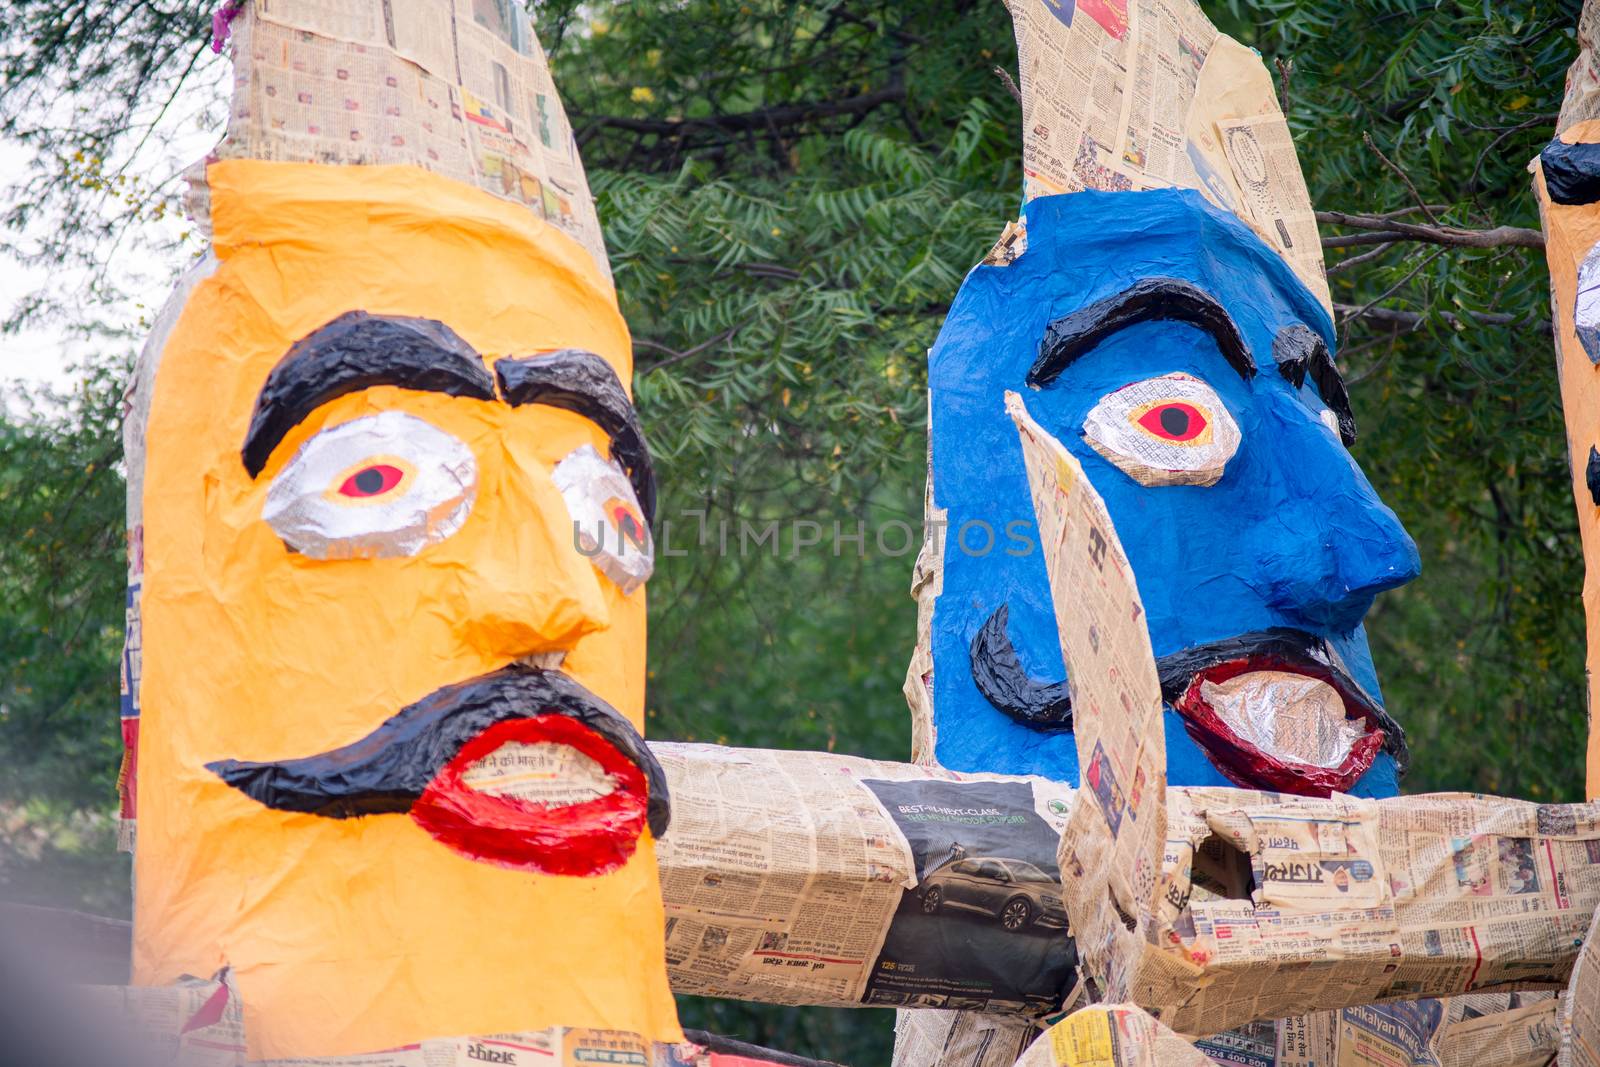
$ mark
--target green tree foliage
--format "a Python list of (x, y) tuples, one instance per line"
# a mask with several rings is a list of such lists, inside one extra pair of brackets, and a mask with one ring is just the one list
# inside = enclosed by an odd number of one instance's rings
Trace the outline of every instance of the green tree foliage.
[[(650, 724), (656, 736), (904, 757), (908, 732), (900, 685), (914, 623), (902, 537), (873, 530), (920, 519), (925, 452), (925, 354), (957, 285), (1015, 212), (1020, 188), (1018, 107), (994, 68), (1016, 68), (1008, 18), (996, 0), (679, 0), (670, 4), (542, 1), (533, 8), (587, 160), (636, 348), (635, 386), (663, 476), (667, 547), (652, 585)], [(1382, 598), (1368, 622), (1391, 708), (1412, 732), (1412, 789), (1468, 788), (1569, 800), (1579, 796), (1584, 728), (1582, 578), (1550, 339), (1546, 273), (1537, 247), (1396, 238), (1380, 224), (1327, 217), (1324, 226), (1346, 369), (1362, 431), (1354, 454), (1419, 541), (1424, 578)], [(1238, 0), (1206, 6), (1222, 27), (1283, 67), (1283, 96), (1314, 200), (1323, 210), (1475, 231), (1539, 224), (1523, 166), (1549, 137), (1575, 42), (1576, 2)], [(111, 407), (87, 402), (30, 419), (8, 409), (0, 483), (6, 510), (0, 637), (8, 651), (5, 696), (31, 686), (27, 710), (0, 725), (6, 759), (84, 760), (72, 797), (105, 796), (114, 768), (115, 645), (121, 580), (119, 480), (90, 441), (110, 442)], [(40, 256), (104, 264), (130, 212), (171, 211), (172, 185), (119, 186), (153, 116), (205, 54), (209, 0), (134, 0), (108, 9), (57, 0), (15, 0), (0, 20), (0, 130), (38, 150), (36, 172), (8, 218), (61, 220)], [(783, 1047), (864, 1064), (888, 1059), (885, 1016), (689, 1002), (686, 1019)], [(86, 484), (82, 528), (47, 522), (52, 551), (13, 533)], [(818, 522), (820, 544), (795, 554), (793, 519)], [(18, 781), (22, 791), (66, 788), (42, 772)], [(780, 522), (779, 551), (753, 538)], [(51, 565), (82, 578), (50, 585)], [(867, 523), (865, 543), (834, 539)]]
[(120, 420), (125, 360), (104, 360), (84, 366), (77, 389), (65, 395), (48, 390), (14, 390), (0, 402), (0, 755), (0, 895), (49, 903), (66, 898), (105, 915), (127, 912), (127, 859), (114, 852), (112, 788), (122, 746), (115, 724), (125, 580)]
[(0, 631), (0, 764), (6, 768), (4, 799), (47, 795), (77, 807), (105, 807), (108, 782), (120, 759), (121, 740), (114, 726), (125, 584), (123, 483), (117, 472), (122, 453), (120, 429), (123, 362), (89, 365), (75, 392), (65, 396), (42, 390), (9, 395), (0, 433), (0, 586), (4, 591)]

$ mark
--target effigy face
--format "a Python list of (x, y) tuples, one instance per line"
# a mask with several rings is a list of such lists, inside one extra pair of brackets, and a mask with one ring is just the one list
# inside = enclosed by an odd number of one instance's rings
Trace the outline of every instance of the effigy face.
[(648, 525), (655, 498), (649, 458), (627, 391), (632, 349), (609, 284), (583, 249), (519, 207), (423, 170), (229, 160), (208, 167), (213, 245), (161, 347), (151, 395), (143, 469), (144, 563), (135, 982), (156, 984), (230, 965), (242, 996), (253, 1058), (358, 1052), (446, 1034), (593, 1026), (668, 1041), (679, 1036), (665, 972), (662, 913), (652, 843), (669, 819), (662, 771), (642, 741)]
[(1229, 784), (1298, 793), (1393, 794), (1406, 757), (1402, 731), (1384, 712), (1362, 622), (1377, 593), (1416, 577), (1416, 547), (1345, 449), (1355, 433), (1348, 398), (1330, 355), (1333, 333), (1327, 313), (1279, 256), (1243, 224), (1191, 191), (1164, 189), (1141, 192), (1082, 192), (1034, 199), (1026, 207), (1026, 250), (1009, 264), (980, 265), (966, 278), (930, 357), (932, 507), (943, 518), (942, 581), (932, 620), (934, 755), (943, 767), (1079, 778), (1071, 718), (1045, 570), (1016, 435), (1002, 407), (1004, 390), (1020, 390), (1033, 417), (1071, 449), (1106, 502), (1135, 572), (1161, 674), (1171, 780), (1178, 784)]

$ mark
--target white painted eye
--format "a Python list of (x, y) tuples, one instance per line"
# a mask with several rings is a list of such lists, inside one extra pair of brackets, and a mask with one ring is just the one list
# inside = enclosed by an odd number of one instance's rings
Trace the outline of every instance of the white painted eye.
[(653, 573), (653, 541), (629, 479), (619, 465), (602, 457), (594, 447), (585, 444), (567, 455), (554, 469), (554, 482), (562, 494), (573, 522), (574, 546), (626, 594), (641, 586)]
[(1575, 292), (1574, 325), (1578, 339), (1592, 363), (1600, 364), (1600, 242), (1589, 250), (1579, 268)]
[(1143, 486), (1190, 485), (1209, 486), (1218, 481), (1241, 441), (1238, 427), (1214, 390), (1206, 382), (1186, 374), (1177, 373), (1134, 382), (1102, 397), (1085, 418), (1083, 437), (1097, 452)]
[(362, 559), (410, 556), (453, 535), (464, 523), (476, 497), (477, 471), (474, 455), (462, 441), (416, 417), (395, 410), (350, 421), (322, 431), (306, 441), (270, 485), (262, 517), (289, 547), (314, 559)]

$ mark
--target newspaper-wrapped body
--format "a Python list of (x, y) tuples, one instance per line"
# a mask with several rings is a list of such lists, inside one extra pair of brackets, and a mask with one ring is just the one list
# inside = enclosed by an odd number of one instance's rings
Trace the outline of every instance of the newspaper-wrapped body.
[(1041, 779), (953, 772), (830, 754), (727, 749), (700, 745), (652, 745), (666, 771), (674, 800), (674, 827), (660, 845), (659, 859), (668, 926), (666, 955), (675, 992), (780, 1003), (955, 1008), (1031, 1017), (1060, 1009), (1076, 980), (1053, 851), (1072, 796), (1071, 788)]
[(1180, 1031), (1199, 1032), (1317, 1009), (1494, 988), (1538, 988), (1564, 984), (1600, 896), (1600, 805), (1545, 805), (1471, 796), (1423, 796), (1377, 801), (1264, 797), (1250, 802), (1174, 791), (1162, 891), (1150, 920), (1158, 941), (1140, 954), (1130, 988), (1138, 1002), (1162, 1007), (1161, 1017)]

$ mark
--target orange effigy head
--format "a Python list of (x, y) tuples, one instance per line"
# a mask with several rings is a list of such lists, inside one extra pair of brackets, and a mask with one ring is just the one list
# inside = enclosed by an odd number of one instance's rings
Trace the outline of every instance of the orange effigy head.
[(630, 342), (608, 280), (575, 241), (524, 211), (459, 183), (407, 167), (344, 167), (239, 160), (208, 168), (215, 261), (202, 267), (158, 355), (145, 441), (135, 981), (154, 984), (231, 965), (245, 1004), (252, 1059), (367, 1051), (434, 1036), (578, 1025), (623, 1030), (661, 1041), (679, 1037), (666, 977), (652, 841), (669, 815), (661, 771), (642, 742), (645, 612), (654, 488), (647, 449), (629, 398)]

